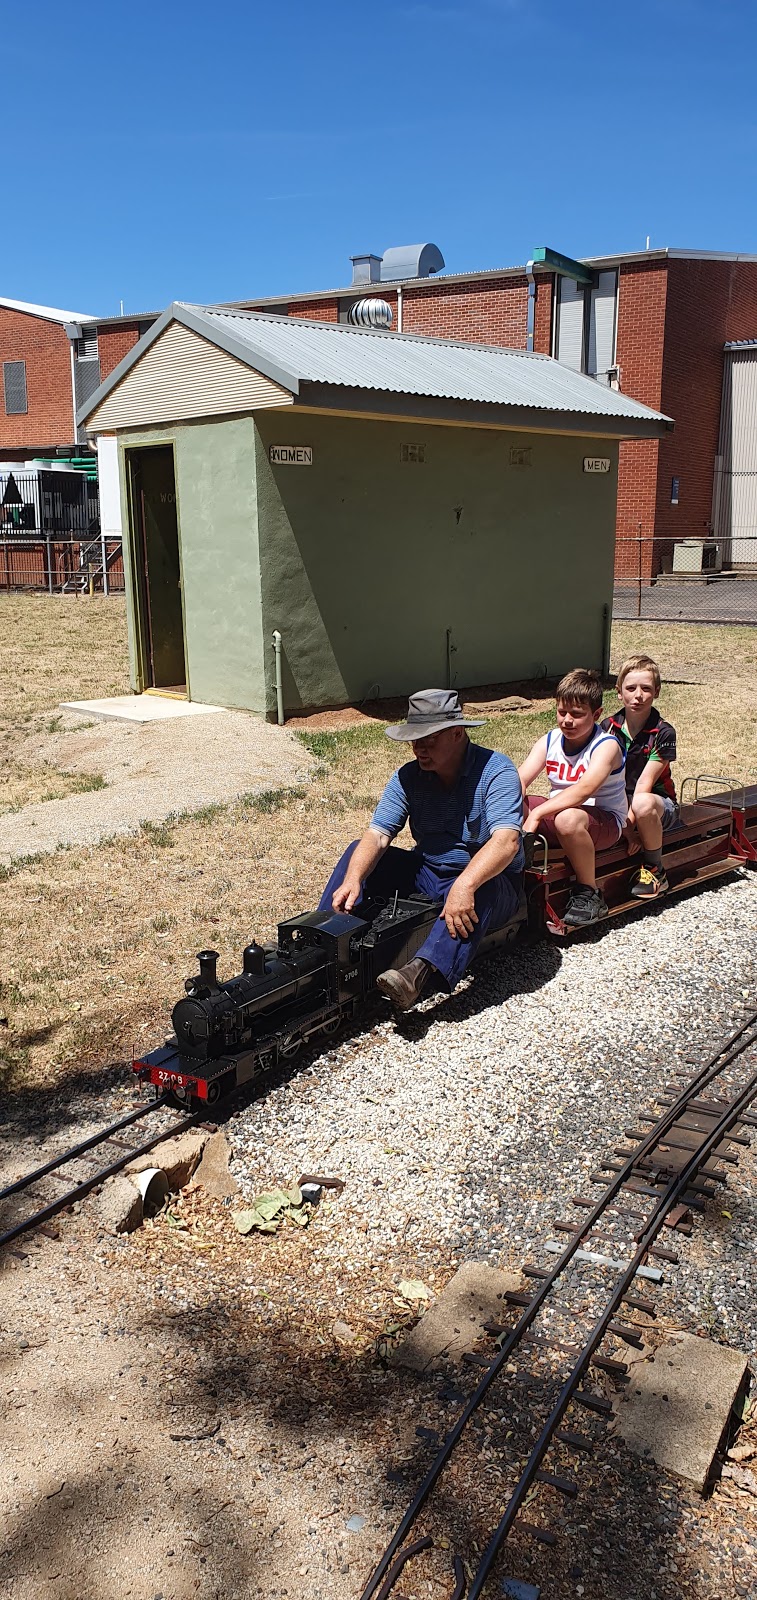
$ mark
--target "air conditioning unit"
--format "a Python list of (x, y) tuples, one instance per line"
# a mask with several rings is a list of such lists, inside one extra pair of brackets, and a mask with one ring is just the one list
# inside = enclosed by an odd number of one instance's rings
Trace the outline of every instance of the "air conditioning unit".
[(713, 539), (688, 538), (675, 543), (673, 551), (673, 572), (679, 574), (694, 574), (720, 572), (722, 567), (722, 553), (720, 543)]

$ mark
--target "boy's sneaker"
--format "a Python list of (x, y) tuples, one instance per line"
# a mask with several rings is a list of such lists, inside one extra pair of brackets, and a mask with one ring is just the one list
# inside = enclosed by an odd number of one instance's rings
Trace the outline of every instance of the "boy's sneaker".
[(563, 920), (567, 926), (584, 926), (606, 918), (608, 914), (608, 906), (600, 892), (587, 886), (581, 886), (572, 897), (564, 914)]
[(651, 866), (645, 863), (631, 886), (631, 897), (639, 899), (652, 899), (663, 895), (669, 888), (669, 881), (662, 866)]

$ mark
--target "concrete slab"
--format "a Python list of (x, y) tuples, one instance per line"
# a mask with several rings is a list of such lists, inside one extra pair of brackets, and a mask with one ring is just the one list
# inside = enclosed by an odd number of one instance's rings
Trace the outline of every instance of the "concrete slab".
[(619, 1434), (634, 1453), (653, 1459), (657, 1465), (703, 1492), (734, 1403), (747, 1371), (748, 1357), (743, 1353), (685, 1333), (664, 1342), (631, 1367), (631, 1379), (616, 1405)]
[(150, 694), (144, 694), (74, 702), (59, 702), (62, 709), (76, 712), (97, 719), (111, 719), (135, 723), (150, 723), (191, 716), (206, 715), (223, 712), (225, 708)]
[(479, 1262), (467, 1262), (460, 1267), (441, 1294), (430, 1306), (420, 1321), (392, 1354), (390, 1363), (418, 1372), (430, 1371), (460, 1360), (465, 1352), (471, 1351), (482, 1334), (485, 1323), (491, 1320), (504, 1321), (504, 1295), (506, 1291), (520, 1289), (520, 1276), (506, 1273)]

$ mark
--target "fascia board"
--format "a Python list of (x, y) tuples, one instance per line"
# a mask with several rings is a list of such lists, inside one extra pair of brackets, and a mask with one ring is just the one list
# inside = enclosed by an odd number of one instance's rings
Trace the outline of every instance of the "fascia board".
[(428, 398), (330, 385), (307, 383), (300, 397), (300, 411), (334, 412), (400, 420), (493, 428), (502, 431), (519, 431), (569, 434), (576, 436), (613, 438), (620, 440), (657, 439), (666, 437), (674, 428), (673, 420), (664, 416), (636, 417), (599, 415), (579, 412), (555, 411), (533, 407)]

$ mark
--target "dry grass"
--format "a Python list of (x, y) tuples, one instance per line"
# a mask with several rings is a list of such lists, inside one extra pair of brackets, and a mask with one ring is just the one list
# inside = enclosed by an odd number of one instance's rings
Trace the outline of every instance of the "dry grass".
[(61, 721), (57, 708), (60, 700), (90, 698), (129, 692), (124, 597), (52, 597), (41, 594), (3, 594), (0, 601), (0, 815), (38, 801), (57, 799), (102, 786), (102, 779), (63, 772), (42, 761), (29, 761), (26, 751), (31, 739), (54, 731)]
[[(222, 973), (238, 971), (241, 950), (252, 936), (270, 937), (278, 920), (314, 904), (337, 855), (365, 827), (383, 782), (403, 753), (385, 739), (380, 723), (364, 723), (356, 728), (302, 735), (322, 765), (305, 793), (273, 792), (228, 807), (210, 806), (172, 823), (146, 824), (138, 838), (121, 838), (88, 850), (69, 850), (19, 864), (4, 878), (0, 946), (0, 1046), (0, 1084), (63, 1081), (74, 1069), (96, 1074), (106, 1062), (122, 1060), (161, 1041), (197, 949), (211, 944), (220, 950)], [(14, 686), (3, 708), (0, 730), (9, 746), (54, 715), (57, 700), (120, 692), (126, 687), (122, 603), (1, 598), (4, 680), (12, 660), (21, 683)], [(757, 745), (747, 658), (757, 652), (757, 631), (742, 629), (677, 629), (623, 624), (614, 637), (613, 660), (636, 648), (660, 654), (665, 672), (679, 678), (681, 662), (695, 661), (707, 684), (666, 683), (660, 704), (679, 729), (679, 773), (720, 770), (757, 782)], [(476, 737), (520, 759), (553, 718), (541, 685), (534, 709), (490, 718)], [(9, 641), (8, 622), (18, 623)]]

